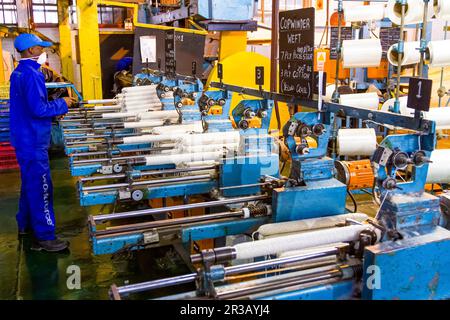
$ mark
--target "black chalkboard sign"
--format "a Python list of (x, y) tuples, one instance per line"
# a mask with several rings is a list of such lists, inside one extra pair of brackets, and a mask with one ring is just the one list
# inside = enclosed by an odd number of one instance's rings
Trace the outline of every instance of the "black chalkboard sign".
[(175, 31), (173, 30), (168, 30), (165, 34), (165, 70), (167, 75), (174, 75), (176, 72), (175, 51)]
[(430, 108), (433, 81), (431, 79), (421, 78), (410, 78), (407, 107), (413, 109), (428, 112)]
[(262, 66), (257, 66), (255, 69), (255, 81), (256, 85), (263, 86), (264, 84), (264, 67)]
[[(336, 60), (338, 56), (337, 51), (338, 38), (339, 28), (337, 27), (331, 27), (330, 38), (330, 59), (332, 60)], [(352, 27), (341, 27), (341, 40), (352, 40), (353, 38), (353, 31)]]
[(395, 44), (399, 42), (400, 38), (400, 28), (386, 28), (382, 27), (384, 28), (380, 28), (380, 37), (382, 48), (383, 53), (382, 58), (386, 58), (387, 57), (387, 53), (390, 47)]
[(306, 8), (304, 9), (280, 12), (279, 17), (279, 59), (280, 73), (279, 82), (280, 92), (286, 94), (298, 97), (311, 99), (313, 95), (314, 57), (315, 15), (315, 8)]

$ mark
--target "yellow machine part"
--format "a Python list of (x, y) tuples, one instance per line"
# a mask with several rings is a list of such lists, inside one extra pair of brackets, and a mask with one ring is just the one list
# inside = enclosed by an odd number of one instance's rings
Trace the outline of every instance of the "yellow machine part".
[[(259, 88), (255, 83), (255, 68), (258, 66), (263, 66), (265, 71), (264, 74), (264, 84), (263, 89), (266, 91), (270, 91), (270, 59), (257, 53), (249, 52), (240, 52), (229, 56), (221, 61), (223, 68), (223, 83), (250, 88), (258, 89)], [(280, 116), (281, 122), (281, 127), (289, 120), (290, 116), (287, 107), (285, 103), (279, 103)], [(232, 99), (232, 106), (230, 112), (243, 100), (248, 99), (258, 99), (247, 95), (242, 95), (238, 93), (234, 93)], [(215, 66), (211, 72), (206, 85), (205, 90), (215, 90), (214, 88), (210, 88), (210, 82), (219, 82), (217, 74), (217, 66)], [(273, 109), (270, 129), (275, 130), (278, 128), (275, 110)]]
[(260, 128), (262, 123), (261, 119), (256, 117), (254, 118), (253, 118), (248, 121), (249, 125), (249, 128)]
[(87, 100), (94, 99), (102, 99), (102, 80), (100, 54), (100, 45), (98, 23), (98, 15), (97, 6), (98, 0), (79, 0), (77, 3), (77, 10), (79, 33), (78, 37), (79, 41), (80, 61), (81, 72), (82, 90), (83, 97)]
[(215, 105), (216, 106), (212, 106), (209, 110), (208, 114), (211, 115), (222, 115), (223, 109), (221, 106)]
[(354, 161), (337, 161), (336, 166), (338, 174), (338, 179), (347, 185), (349, 190), (353, 190), (372, 187), (374, 179), (374, 175), (370, 159)]

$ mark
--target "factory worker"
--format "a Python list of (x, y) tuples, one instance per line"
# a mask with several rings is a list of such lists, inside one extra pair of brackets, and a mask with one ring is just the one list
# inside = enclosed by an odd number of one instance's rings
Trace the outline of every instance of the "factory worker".
[(74, 99), (66, 97), (49, 102), (45, 84), (44, 76), (40, 69), (42, 64), (46, 62), (46, 54), (43, 48), (51, 46), (50, 42), (43, 41), (35, 35), (25, 33), (19, 35), (14, 42), (14, 46), (21, 56), (18, 66), (12, 73), (10, 81), (10, 125), (11, 141), (16, 150), (16, 154), (21, 172), (21, 192), (18, 212), (16, 217), (20, 236), (32, 233), (34, 240), (32, 249), (57, 252), (68, 248), (68, 242), (58, 239), (55, 235), (55, 220), (53, 208), (53, 188), (50, 173), (48, 150), (50, 143), (52, 118), (66, 114), (70, 106), (75, 103)]

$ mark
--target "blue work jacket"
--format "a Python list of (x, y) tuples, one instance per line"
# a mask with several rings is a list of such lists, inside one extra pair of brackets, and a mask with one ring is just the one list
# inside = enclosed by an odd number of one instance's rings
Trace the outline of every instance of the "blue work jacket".
[(40, 66), (35, 60), (21, 60), (11, 76), (10, 83), (10, 122), (11, 144), (20, 152), (33, 152), (33, 150), (40, 150), (49, 148), (51, 136), (51, 123), (53, 117), (62, 115), (68, 112), (68, 107), (64, 99), (57, 99), (53, 101), (49, 101), (45, 84), (44, 74), (39, 70)]

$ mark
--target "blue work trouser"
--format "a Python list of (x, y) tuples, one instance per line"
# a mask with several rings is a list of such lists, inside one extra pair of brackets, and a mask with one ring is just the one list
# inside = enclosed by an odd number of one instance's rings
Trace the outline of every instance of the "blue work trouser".
[(49, 163), (48, 150), (46, 149), (28, 150), (24, 151), (15, 149), (21, 173), (21, 192), (19, 206), (19, 210), (16, 216), (19, 230), (23, 230), (31, 228), (35, 237), (39, 240), (51, 240), (55, 239), (55, 220), (53, 206), (53, 187), (51, 179)]

